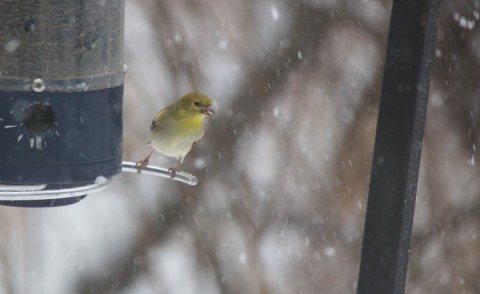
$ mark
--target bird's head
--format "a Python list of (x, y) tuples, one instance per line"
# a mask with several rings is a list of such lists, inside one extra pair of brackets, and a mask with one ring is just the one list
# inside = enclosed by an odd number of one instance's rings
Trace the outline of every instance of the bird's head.
[(193, 92), (188, 94), (187, 94), (180, 99), (180, 103), (181, 107), (189, 113), (196, 114), (200, 114), (214, 119), (215, 113), (212, 107), (213, 102), (210, 97), (204, 94), (197, 92)]

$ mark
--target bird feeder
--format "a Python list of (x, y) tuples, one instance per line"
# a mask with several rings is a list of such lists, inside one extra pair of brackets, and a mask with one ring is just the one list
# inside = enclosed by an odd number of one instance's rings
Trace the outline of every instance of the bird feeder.
[(33, 1), (3, 1), (0, 12), (0, 121), (0, 204), (5, 205), (39, 207), (65, 205), (77, 202), (90, 192), (103, 188), (121, 171), (122, 139), (122, 108), (124, 71), (123, 54), (124, 0), (98, 1), (91, 0)]

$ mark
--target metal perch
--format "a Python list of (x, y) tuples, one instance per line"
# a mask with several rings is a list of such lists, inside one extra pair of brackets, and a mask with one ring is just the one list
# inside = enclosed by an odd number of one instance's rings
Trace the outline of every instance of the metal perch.
[[(29, 201), (48, 200), (82, 196), (95, 192), (97, 192), (105, 188), (111, 183), (112, 179), (108, 179), (103, 177), (98, 177), (94, 184), (74, 187), (49, 189), (47, 184), (27, 185), (18, 185), (0, 184), (0, 201)], [(142, 169), (142, 174), (153, 175), (162, 177), (185, 183), (193, 186), (198, 184), (198, 179), (194, 175), (181, 171), (176, 172), (172, 179), (171, 174), (167, 169), (149, 165)], [(122, 162), (122, 172), (137, 173), (137, 168), (134, 162)]]
[[(140, 172), (143, 174), (153, 175), (171, 179), (185, 183), (193, 186), (198, 184), (198, 179), (194, 175), (181, 171), (177, 171), (172, 178), (171, 176), (171, 172), (164, 168), (148, 165)], [(137, 173), (137, 165), (133, 162), (122, 162), (122, 171), (125, 172)]]

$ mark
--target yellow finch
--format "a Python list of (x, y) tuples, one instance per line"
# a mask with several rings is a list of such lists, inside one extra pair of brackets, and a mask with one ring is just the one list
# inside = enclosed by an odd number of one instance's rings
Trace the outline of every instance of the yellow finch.
[(151, 133), (151, 144), (154, 149), (147, 155), (145, 159), (136, 163), (138, 173), (148, 165), (149, 159), (155, 150), (169, 157), (173, 157), (177, 159), (177, 163), (175, 167), (168, 168), (173, 178), (176, 171), (178, 171), (184, 158), (191, 148), (194, 143), (203, 137), (205, 130), (203, 121), (205, 117), (214, 117), (215, 113), (212, 108), (212, 100), (206, 95), (196, 92), (187, 94), (177, 101), (158, 112), (153, 119), (150, 127)]

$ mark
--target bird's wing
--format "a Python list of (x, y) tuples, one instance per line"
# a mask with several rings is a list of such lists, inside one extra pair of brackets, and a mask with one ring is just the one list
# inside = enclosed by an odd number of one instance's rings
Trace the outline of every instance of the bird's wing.
[(164, 116), (166, 112), (166, 109), (162, 109), (157, 113), (151, 123), (150, 130), (154, 130), (152, 129), (159, 127), (159, 122), (162, 116)]

